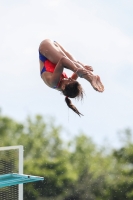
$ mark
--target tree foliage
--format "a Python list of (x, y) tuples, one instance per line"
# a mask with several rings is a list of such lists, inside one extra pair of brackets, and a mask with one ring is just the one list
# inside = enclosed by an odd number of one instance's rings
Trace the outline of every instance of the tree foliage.
[(80, 133), (74, 138), (67, 143), (62, 139), (61, 135), (64, 130), (63, 127), (55, 125), (53, 119), (46, 120), (42, 116), (38, 115), (34, 117), (28, 117), (24, 123), (20, 123), (8, 117), (1, 114), (0, 117), (0, 146), (24, 145), (24, 174), (30, 174), (44, 177), (44, 181), (26, 184), (24, 186), (24, 199), (27, 200), (82, 200), (118, 200), (133, 199), (133, 146), (131, 130), (124, 130), (122, 138), (124, 142), (119, 149), (114, 149), (109, 153), (102, 149), (99, 149), (97, 145), (84, 133)]

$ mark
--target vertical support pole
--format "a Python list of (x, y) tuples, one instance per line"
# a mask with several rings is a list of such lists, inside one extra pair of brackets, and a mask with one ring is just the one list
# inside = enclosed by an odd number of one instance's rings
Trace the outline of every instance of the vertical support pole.
[[(19, 146), (19, 174), (23, 174), (23, 146), (21, 146), (23, 145)], [(19, 200), (23, 200), (23, 184), (20, 184), (18, 185), (19, 189), (19, 195), (18, 193), (19, 197)]]

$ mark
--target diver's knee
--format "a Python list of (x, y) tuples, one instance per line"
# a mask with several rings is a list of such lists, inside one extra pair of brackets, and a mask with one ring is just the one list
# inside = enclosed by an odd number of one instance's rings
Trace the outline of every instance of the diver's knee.
[(42, 41), (39, 46), (39, 51), (42, 52), (46, 49), (47, 45), (51, 42), (50, 41), (49, 39), (46, 39)]
[(45, 45), (46, 47), (45, 41), (42, 41), (39, 46), (39, 51), (42, 52), (45, 50)]

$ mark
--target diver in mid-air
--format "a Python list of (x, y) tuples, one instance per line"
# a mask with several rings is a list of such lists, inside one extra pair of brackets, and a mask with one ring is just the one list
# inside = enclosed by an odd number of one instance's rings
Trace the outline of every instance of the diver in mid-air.
[[(91, 66), (85, 65), (74, 59), (61, 45), (56, 42), (49, 39), (44, 39), (41, 43), (39, 47), (39, 54), (40, 68), (41, 76), (46, 85), (63, 93), (65, 97), (65, 100), (68, 106), (69, 107), (80, 116), (81, 115), (82, 115), (72, 103), (70, 99), (68, 98), (83, 98), (83, 90), (80, 83), (76, 80), (78, 77), (83, 78), (90, 82), (90, 83), (95, 90), (99, 92), (103, 92), (104, 91), (104, 87), (101, 81), (99, 76), (93, 74), (93, 69)], [(64, 68), (65, 68), (70, 70), (74, 72), (70, 78), (63, 72)]]

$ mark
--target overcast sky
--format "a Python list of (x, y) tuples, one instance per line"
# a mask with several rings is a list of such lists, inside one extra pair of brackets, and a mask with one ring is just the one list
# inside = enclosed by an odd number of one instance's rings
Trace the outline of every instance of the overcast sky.
[[(117, 132), (126, 128), (133, 128), (133, 36), (133, 0), (112, 0), (108, 1), (104, 0), (35, 0), (0, 0), (0, 64), (0, 106), (2, 109), (2, 113), (22, 122), (26, 119), (27, 115), (41, 114), (46, 118), (50, 116), (54, 117), (56, 124), (61, 125), (66, 128), (69, 137), (76, 135), (81, 131), (90, 136), (100, 145), (106, 138), (112, 145), (117, 145)], [(54, 90), (49, 88), (45, 85), (40, 77), (39, 73), (38, 48), (41, 41), (47, 38), (57, 41), (78, 60), (88, 65), (92, 65), (94, 69), (94, 73), (100, 75), (102, 81), (106, 89), (102, 94), (95, 91), (87, 81), (79, 79), (85, 91), (84, 99), (82, 102), (72, 101), (84, 116), (80, 118), (72, 111), (68, 109), (64, 101), (64, 96)], [(65, 71), (70, 75), (70, 71)]]

